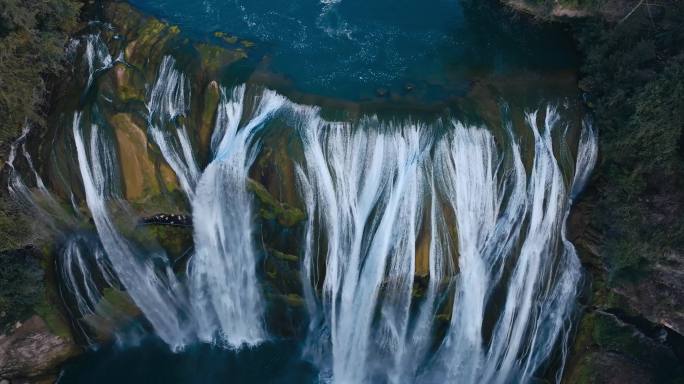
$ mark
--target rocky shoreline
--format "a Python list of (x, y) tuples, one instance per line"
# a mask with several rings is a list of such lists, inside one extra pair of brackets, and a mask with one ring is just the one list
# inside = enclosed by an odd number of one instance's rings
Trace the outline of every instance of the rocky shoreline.
[(22, 323), (17, 323), (9, 335), (0, 335), (0, 378), (7, 380), (14, 384), (35, 383), (52, 383), (59, 372), (59, 368), (65, 361), (80, 354), (81, 350), (68, 335), (60, 336), (53, 334), (43, 319), (35, 315)]

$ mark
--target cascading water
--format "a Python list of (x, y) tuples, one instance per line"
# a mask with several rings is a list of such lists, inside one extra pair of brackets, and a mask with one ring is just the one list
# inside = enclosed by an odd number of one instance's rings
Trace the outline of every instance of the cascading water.
[[(564, 224), (569, 208), (568, 190), (578, 191), (595, 160), (595, 132), (586, 123), (580, 139), (574, 181), (567, 189), (553, 151), (552, 136), (560, 124), (557, 110), (548, 108), (542, 129), (537, 128), (537, 112), (526, 116), (535, 144), (529, 175), (522, 161), (522, 151), (508, 121), (504, 135), (498, 138), (485, 128), (469, 127), (455, 121), (432, 123), (382, 123), (368, 116), (356, 124), (324, 121), (316, 108), (295, 105), (271, 91), (264, 91), (254, 103), (254, 113), (245, 112), (245, 86), (222, 90), (211, 144), (212, 159), (192, 188), (188, 181), (186, 190), (193, 210), (195, 251), (187, 269), (193, 331), (198, 339), (234, 347), (259, 344), (267, 336), (263, 323), (264, 304), (256, 272), (257, 253), (251, 235), (252, 201), (246, 186), (247, 172), (258, 152), (257, 134), (269, 120), (280, 118), (297, 126), (305, 156), (296, 172), (309, 216), (302, 273), (312, 323), (309, 344), (317, 344), (322, 371), (336, 382), (432, 382), (438, 378), (468, 382), (529, 381), (567, 335), (580, 266), (571, 244), (564, 238)], [(165, 106), (150, 111), (183, 110), (182, 93), (177, 83), (155, 98), (167, 99)], [(191, 157), (181, 155), (176, 147), (161, 148), (168, 162), (178, 161), (173, 170), (189, 174)], [(415, 296), (418, 258), (427, 258), (427, 288), (422, 296)], [(169, 78), (182, 78), (165, 59), (157, 81), (174, 84)], [(434, 339), (439, 313), (449, 319), (443, 339)], [(324, 270), (316, 270), (317, 258), (323, 258)], [(164, 111), (170, 122), (174, 113)], [(179, 302), (168, 306), (178, 311)], [(428, 245), (422, 252), (419, 241)]]
[(117, 289), (120, 285), (99, 241), (88, 234), (75, 233), (68, 238), (59, 253), (60, 257), (58, 261), (61, 280), (60, 285), (63, 289), (63, 293), (73, 300), (73, 305), (77, 313), (71, 314), (83, 321), (76, 321), (74, 325), (78, 326), (89, 345), (95, 345), (95, 341), (90, 338), (88, 330), (85, 325), (97, 327), (104, 325), (94, 320), (113, 323), (122, 315), (103, 298), (101, 287)]
[[(185, 117), (189, 109), (189, 102), (190, 98), (185, 76), (174, 68), (175, 60), (170, 56), (165, 56), (160, 66), (156, 81), (151, 91), (147, 105), (148, 113), (148, 126), (149, 132), (154, 141), (159, 147), (165, 159), (174, 171), (177, 176), (182, 187), (189, 199), (192, 200), (197, 181), (199, 177), (199, 169), (193, 154), (192, 148), (185, 125), (177, 121), (181, 118)], [(180, 151), (176, 150), (180, 146)], [(173, 134), (174, 130), (176, 141)]]
[[(73, 227), (75, 221), (65, 211), (46, 187), (44, 181), (34, 166), (32, 158), (27, 149), (26, 145), (26, 141), (30, 132), (30, 128), (27, 124), (22, 131), (22, 135), (10, 145), (10, 152), (6, 164), (8, 168), (8, 190), (14, 201), (32, 212), (41, 219), (41, 223), (48, 226), (50, 230), (54, 232), (58, 231), (61, 226)], [(24, 181), (15, 165), (15, 161), (17, 161), (17, 153), (20, 147), (24, 162), (34, 176), (35, 190), (32, 190)]]
[(213, 158), (200, 177), (192, 204), (195, 225), (194, 230), (195, 253), (192, 258), (189, 273), (191, 297), (194, 313), (199, 325), (199, 339), (206, 341), (215, 340), (216, 336), (228, 346), (255, 345), (265, 339), (267, 335), (263, 325), (263, 315), (264, 305), (256, 272), (257, 253), (252, 238), (252, 198), (247, 189), (247, 173), (258, 152), (255, 135), (263, 126), (266, 120), (279, 109), (285, 99), (271, 91), (264, 92), (258, 101), (256, 109), (248, 123), (244, 127), (239, 126), (244, 107), (245, 86), (234, 88), (230, 94), (222, 88), (212, 145)]
[[(221, 87), (207, 166), (200, 170), (186, 125), (190, 112), (191, 86), (171, 56), (165, 56), (147, 98), (148, 134), (178, 178), (192, 211), (194, 248), (184, 279), (174, 275), (165, 254), (130, 239), (117, 228), (113, 206), (122, 205), (115, 193), (117, 159), (95, 118), (86, 120), (81, 112), (75, 113), (72, 130), (86, 200), (99, 237), (99, 243), (74, 235), (63, 245), (60, 263), (63, 285), (83, 318), (98, 314), (103, 304), (102, 285), (124, 289), (163, 341), (176, 350), (198, 340), (234, 348), (257, 345), (269, 337), (264, 322), (266, 303), (258, 276), (259, 249), (253, 237), (253, 199), (247, 187), (249, 170), (260, 151), (260, 135), (274, 119), (293, 127), (301, 140), (302, 158), (296, 160), (296, 176), (307, 215), (301, 267), (302, 286), (310, 316), (307, 349), (321, 370), (321, 379), (337, 382), (530, 382), (558, 348), (562, 356), (557, 381), (561, 376), (580, 267), (574, 248), (564, 234), (571, 203), (583, 187), (596, 160), (596, 131), (585, 121), (579, 139), (574, 172), (566, 186), (564, 170), (555, 153), (568, 149), (559, 111), (554, 108), (526, 114), (527, 132), (515, 132), (510, 116), (504, 116), (504, 129), (492, 130), (447, 119), (429, 123), (404, 120), (385, 122), (367, 115), (352, 122), (334, 122), (323, 119), (318, 108), (296, 104), (269, 90), (250, 92), (244, 85), (228, 90)], [(48, 206), (58, 206), (40, 177), (25, 146), (26, 132), (11, 148), (9, 190), (26, 201), (43, 194)], [(96, 74), (111, 68), (112, 58), (97, 34), (87, 37), (88, 88)], [(35, 180), (37, 193), (25, 186), (13, 167), (19, 145)], [(528, 153), (519, 142), (526, 134), (535, 145)]]
[(165, 159), (176, 173), (190, 202), (195, 220), (194, 233), (195, 250), (188, 268), (191, 301), (199, 339), (206, 342), (216, 341), (231, 347), (257, 344), (267, 337), (263, 324), (263, 302), (256, 274), (256, 262), (258, 254), (251, 235), (251, 197), (247, 189), (247, 172), (259, 150), (255, 142), (255, 133), (262, 128), (264, 123), (284, 102), (284, 98), (272, 92), (264, 92), (249, 123), (243, 127), (239, 127), (244, 108), (245, 86), (237, 87), (230, 93), (222, 89), (211, 145), (212, 159), (201, 175), (194, 159), (191, 145), (184, 126), (175, 128), (179, 146), (174, 146), (157, 125), (173, 124), (175, 119), (188, 112), (185, 76), (174, 68), (175, 61), (169, 56), (165, 56), (160, 66), (159, 72), (148, 103), (150, 132)]
[[(509, 125), (507, 146), (501, 147), (490, 131), (451, 122), (447, 132), (432, 143), (421, 142), (426, 137), (408, 123), (399, 129), (380, 128), (378, 133), (363, 128), (325, 123), (313, 113), (302, 114), (301, 134), (306, 158), (299, 176), (309, 216), (308, 242), (318, 238), (318, 244), (308, 244), (302, 272), (313, 286), (309, 290), (310, 309), (324, 313), (311, 316), (322, 329), (313, 329), (319, 342), (330, 343), (331, 374), (334, 382), (429, 382), (440, 381), (471, 382), (528, 382), (562, 339), (569, 322), (580, 271), (574, 248), (564, 237), (564, 224), (571, 200), (564, 182), (552, 145), (552, 136), (560, 125), (557, 110), (548, 107), (542, 131), (537, 126), (537, 113), (527, 114), (527, 123), (534, 137), (534, 161), (527, 177), (518, 144)], [(431, 194), (429, 262), (429, 285), (424, 299), (413, 299), (416, 247), (426, 194)], [(444, 279), (453, 281), (442, 295), (453, 295), (448, 330), (433, 355), (428, 354), (439, 286)], [(586, 124), (579, 145), (574, 185), (585, 178), (595, 160), (595, 133)], [(314, 271), (315, 257), (325, 258), (324, 277)], [(440, 209), (454, 216), (453, 223), (446, 221)], [(323, 281), (319, 300), (314, 291), (322, 277)], [(322, 254), (311, 253), (323, 246)], [(381, 361), (374, 367), (369, 361)], [(450, 267), (455, 259), (457, 270)]]
[(111, 68), (113, 61), (108, 48), (101, 38), (99, 34), (93, 34), (86, 36), (86, 43), (85, 58), (88, 69), (88, 77), (85, 89), (89, 89), (97, 73)]
[[(301, 128), (305, 154), (305, 171), (299, 173), (308, 180), (301, 183), (312, 189), (304, 193), (310, 218), (316, 215), (328, 242), (323, 287), (321, 309), (329, 329), (333, 355), (332, 372), (337, 382), (361, 382), (367, 373), (367, 356), (374, 343), (382, 348), (395, 349), (400, 355), (407, 332), (411, 290), (415, 267), (415, 242), (422, 215), (423, 161), (429, 146), (418, 124), (401, 127), (387, 126), (371, 127), (373, 122), (369, 120), (352, 132), (352, 127), (345, 124), (327, 124), (310, 113)], [(310, 265), (305, 264), (305, 272), (312, 280)], [(373, 321), (376, 311), (380, 312), (380, 322)], [(312, 262), (312, 255), (306, 255), (306, 263)], [(382, 304), (376, 307), (382, 295)]]
[(110, 147), (101, 140), (98, 126), (93, 123), (90, 127), (90, 139), (88, 148), (81, 124), (82, 114), (77, 112), (74, 116), (73, 125), (73, 136), (77, 151), (77, 156), (87, 204), (90, 211), (103, 247), (119, 280), (126, 289), (131, 298), (140, 309), (160, 337), (173, 348), (180, 348), (192, 340), (192, 320), (187, 314), (188, 305), (185, 291), (169, 266), (166, 255), (143, 252), (138, 246), (120, 234), (110, 216), (110, 212), (107, 206), (111, 184), (113, 168), (116, 161)]

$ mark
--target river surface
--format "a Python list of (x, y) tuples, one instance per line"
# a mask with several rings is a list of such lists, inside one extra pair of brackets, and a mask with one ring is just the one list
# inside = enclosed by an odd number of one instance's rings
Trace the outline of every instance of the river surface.
[(411, 96), (422, 99), (441, 99), (462, 95), (475, 79), (495, 75), (510, 75), (525, 71), (539, 72), (574, 69), (577, 61), (571, 39), (557, 27), (523, 20), (501, 7), (496, 1), (444, 0), (427, 2), (412, 0), (301, 0), (292, 1), (250, 0), (131, 0), (132, 4), (149, 13), (178, 25), (197, 39), (222, 42), (212, 35), (219, 31), (257, 43), (252, 50), (265, 58), (259, 65), (262, 77), (284, 78), (287, 88), (302, 92), (350, 100), (366, 100), (381, 96)]
[(300, 383), (315, 383), (317, 376), (315, 367), (299, 358), (301, 352), (295, 342), (270, 342), (253, 349), (246, 349), (240, 352), (236, 352), (206, 345), (196, 345), (180, 353), (170, 352), (166, 345), (155, 339), (144, 339), (136, 346), (127, 346), (124, 353), (119, 346), (112, 345), (96, 352), (86, 354), (73, 363), (65, 370), (60, 378), (59, 383), (99, 383), (104, 384), (127, 383), (154, 384), (177, 383), (213, 383), (226, 382), (238, 384), (261, 383), (295, 384)]

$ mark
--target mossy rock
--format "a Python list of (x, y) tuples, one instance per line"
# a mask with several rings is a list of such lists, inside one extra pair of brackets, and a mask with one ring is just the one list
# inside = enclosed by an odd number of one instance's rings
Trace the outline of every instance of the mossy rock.
[(241, 40), (240, 43), (244, 48), (251, 48), (255, 46), (256, 45), (253, 41), (247, 40)]
[(172, 260), (176, 260), (184, 256), (188, 250), (192, 248), (193, 244), (193, 232), (191, 227), (186, 227), (167, 225), (147, 225), (145, 227), (146, 231), (150, 233), (158, 243), (167, 253)]
[(174, 173), (168, 164), (157, 158), (148, 150), (150, 145), (143, 127), (145, 123), (134, 114), (126, 113), (116, 113), (109, 118), (109, 123), (114, 131), (117, 142), (118, 155), (125, 197), (140, 209), (151, 210), (160, 205), (155, 198), (160, 196), (164, 192), (172, 192), (179, 189), (179, 183)]
[(211, 81), (205, 88), (203, 96), (201, 119), (199, 123), (199, 138), (200, 150), (207, 156), (210, 149), (210, 141), (214, 125), (215, 118), (220, 98), (220, 89), (218, 83), (215, 81)]
[(117, 2), (108, 3), (104, 11), (115, 27), (117, 32), (124, 36), (124, 44), (123, 51), (126, 62), (140, 69), (148, 68), (151, 72), (156, 71), (156, 67), (161, 61), (164, 54), (169, 52), (169, 49), (181, 41), (181, 29), (177, 26), (168, 24), (153, 17), (144, 16), (128, 4)]
[(127, 293), (115, 288), (108, 287), (103, 289), (102, 294), (102, 299), (105, 302), (100, 305), (108, 305), (115, 309), (118, 312), (133, 317), (138, 316), (141, 312)]
[(67, 321), (59, 309), (59, 304), (55, 303), (52, 298), (52, 294), (46, 292), (45, 296), (42, 299), (34, 308), (35, 313), (42, 318), (51, 333), (71, 341), (72, 338), (71, 330)]
[(277, 250), (271, 250), (272, 255), (279, 259), (283, 261), (294, 263), (298, 263), (300, 258), (295, 255), (288, 254), (281, 252)]
[(299, 295), (295, 294), (289, 294), (285, 295), (282, 295), (282, 299), (286, 302), (289, 307), (296, 307), (300, 308), (305, 306), (305, 302), (303, 298)]
[(213, 33), (214, 37), (221, 39), (224, 42), (228, 44), (236, 44), (238, 41), (238, 37), (236, 36), (231, 35), (227, 33), (219, 31), (217, 31)]
[(215, 45), (200, 43), (194, 44), (194, 46), (198, 54), (201, 66), (206, 72), (214, 74), (218, 73), (220, 69), (224, 68), (233, 63), (239, 60), (246, 58), (247, 56), (245, 52), (240, 50), (229, 50)]
[(114, 92), (117, 101), (124, 104), (133, 101), (145, 103), (145, 79), (140, 73), (133, 68), (121, 63), (116, 63), (111, 71), (115, 79), (116, 86)]
[(82, 320), (88, 325), (90, 337), (94, 336), (97, 341), (104, 342), (111, 340), (117, 330), (129, 323), (141, 315), (141, 311), (126, 292), (112, 287), (106, 287), (101, 291), (102, 296), (95, 308), (95, 313), (84, 316)]
[(574, 348), (565, 381), (569, 383), (668, 383), (684, 378), (682, 370), (671, 350), (656, 340), (649, 338), (633, 326), (623, 322), (611, 314), (596, 311), (584, 315), (579, 325), (578, 333), (575, 338)]
[(266, 280), (273, 290), (281, 294), (301, 294), (301, 280), (298, 259), (295, 255), (288, 255), (273, 249), (268, 249), (269, 255), (264, 262), (264, 271), (266, 275)]
[(303, 221), (306, 217), (305, 213), (299, 209), (280, 202), (273, 197), (266, 189), (263, 185), (249, 178), (248, 183), (248, 189), (255, 194), (260, 206), (260, 216), (266, 220), (276, 220), (281, 225), (285, 227), (292, 227)]

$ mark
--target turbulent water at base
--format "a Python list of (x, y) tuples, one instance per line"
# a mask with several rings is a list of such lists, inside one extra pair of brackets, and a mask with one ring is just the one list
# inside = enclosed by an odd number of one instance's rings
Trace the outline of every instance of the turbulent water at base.
[[(434, 119), (364, 115), (336, 122), (324, 117), (318, 107), (298, 104), (275, 92), (256, 85), (219, 86), (219, 100), (205, 162), (188, 123), (192, 116), (191, 80), (169, 54), (160, 62), (154, 84), (148, 84), (144, 108), (148, 145), (156, 147), (177, 178), (192, 215), (194, 245), (184, 271), (174, 271), (166, 251), (135, 236), (136, 214), (121, 196), (120, 173), (113, 130), (99, 113), (103, 98), (84, 101), (74, 113), (70, 131), (85, 201), (94, 226), (89, 233), (77, 224), (82, 217), (72, 192), (70, 214), (56, 201), (37, 172), (25, 144), (29, 129), (11, 148), (8, 189), (16, 199), (31, 207), (63, 235), (58, 262), (62, 293), (83, 318), (125, 316), (106, 304), (104, 289), (126, 292), (160, 342), (150, 346), (164, 364), (188, 353), (215, 356), (202, 349), (208, 345), (236, 352), (230, 365), (238, 369), (244, 355), (268, 366), (268, 353), (300, 353), (298, 346), (274, 344), (265, 320), (270, 309), (260, 262), (267, 249), (255, 239), (257, 218), (253, 194), (248, 188), (250, 170), (260, 153), (262, 140), (273, 133), (294, 138), (292, 158), (301, 205), (308, 213), (302, 226), (300, 276), (309, 320), (302, 355), (318, 368), (318, 378), (298, 361), (296, 380), (343, 383), (500, 383), (529, 382), (550, 371), (561, 381), (581, 271), (578, 256), (566, 236), (566, 223), (572, 203), (586, 183), (597, 157), (596, 131), (587, 119), (580, 128), (571, 125), (567, 108), (550, 106), (524, 113), (524, 123), (514, 127), (512, 114), (504, 105), (499, 128), (462, 122), (452, 111)], [(97, 86), (97, 77), (113, 68), (112, 56), (97, 34), (85, 37), (86, 93)], [(19, 148), (34, 180), (27, 187), (15, 166)]]

